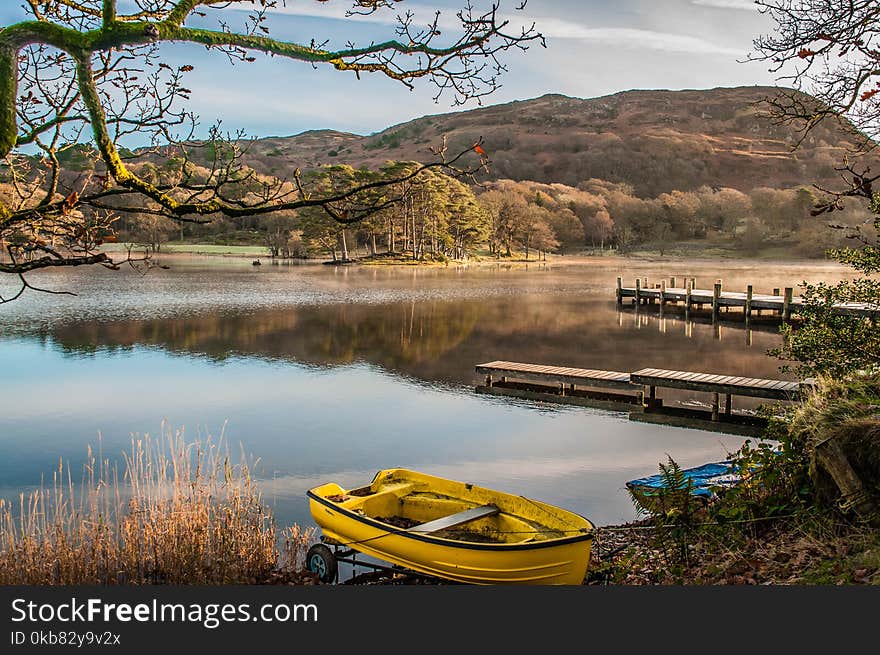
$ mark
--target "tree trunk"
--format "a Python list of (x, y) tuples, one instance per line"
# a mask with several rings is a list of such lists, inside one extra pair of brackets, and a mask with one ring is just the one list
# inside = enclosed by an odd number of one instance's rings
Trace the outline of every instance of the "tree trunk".
[(416, 239), (415, 235), (416, 233), (416, 220), (415, 211), (411, 211), (411, 241), (413, 257), (412, 257), (414, 261), (417, 260), (417, 256)]
[(840, 444), (833, 437), (816, 445), (815, 452), (819, 465), (832, 477), (840, 492), (843, 503), (846, 507), (851, 507), (862, 518), (868, 521), (875, 526), (880, 526), (880, 514), (877, 507), (863, 483), (852, 467)]
[(345, 235), (345, 229), (342, 229), (339, 233), (339, 244), (342, 260), (343, 261), (348, 261), (349, 257)]

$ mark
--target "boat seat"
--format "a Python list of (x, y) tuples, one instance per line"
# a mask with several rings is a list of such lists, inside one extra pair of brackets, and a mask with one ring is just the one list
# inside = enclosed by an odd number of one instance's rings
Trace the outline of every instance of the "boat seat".
[(494, 505), (486, 505), (468, 509), (461, 512), (421, 524), (408, 529), (407, 531), (413, 533), (431, 533), (451, 528), (482, 518), (495, 515), (499, 513), (499, 508)]

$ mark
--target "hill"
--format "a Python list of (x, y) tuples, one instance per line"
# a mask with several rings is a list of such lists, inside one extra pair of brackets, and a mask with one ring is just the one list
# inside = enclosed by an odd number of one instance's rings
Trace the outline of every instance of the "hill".
[(631, 184), (638, 196), (649, 197), (673, 190), (693, 190), (702, 186), (734, 188), (746, 192), (756, 187), (790, 188), (802, 185), (840, 183), (833, 168), (853, 146), (853, 136), (843, 127), (830, 122), (816, 128), (795, 152), (792, 147), (799, 136), (793, 126), (774, 124), (767, 114), (766, 100), (781, 89), (756, 86), (683, 91), (635, 90), (589, 100), (555, 95), (452, 113), (427, 116), (366, 136), (326, 130), (311, 131), (294, 136), (257, 139), (251, 147), (247, 162), (260, 172), (286, 177), (296, 167), (306, 168), (336, 163), (375, 167), (389, 160), (431, 160), (430, 147), (439, 144), (443, 135), (448, 136), (450, 153), (467, 147), (482, 138), (492, 161), (491, 177), (574, 185), (591, 178)]

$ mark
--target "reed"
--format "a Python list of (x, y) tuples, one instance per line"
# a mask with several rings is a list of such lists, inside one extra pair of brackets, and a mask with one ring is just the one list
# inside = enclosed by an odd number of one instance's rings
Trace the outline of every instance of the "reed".
[(0, 501), (0, 584), (49, 585), (94, 584), (257, 584), (297, 582), (308, 579), (303, 572), (304, 555), (313, 538), (313, 531), (295, 525), (280, 531), (253, 478), (245, 456), (234, 465), (223, 443), (205, 439), (188, 443), (182, 431), (163, 430), (160, 438), (135, 437), (123, 460), (123, 471), (89, 450), (81, 479), (75, 483), (69, 466), (60, 461), (50, 485), (19, 495), (17, 502)]

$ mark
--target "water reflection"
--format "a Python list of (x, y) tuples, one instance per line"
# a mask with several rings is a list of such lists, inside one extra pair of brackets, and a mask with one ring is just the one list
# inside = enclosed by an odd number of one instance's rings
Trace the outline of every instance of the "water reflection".
[(278, 310), (216, 311), (163, 319), (69, 322), (30, 330), (28, 334), (71, 355), (94, 356), (144, 345), (180, 354), (199, 355), (220, 363), (231, 357), (253, 357), (328, 367), (364, 362), (418, 380), (464, 385), (474, 382), (473, 365), (493, 358), (616, 370), (633, 370), (649, 366), (734, 374), (757, 373), (772, 377), (778, 375), (779, 362), (766, 356), (766, 351), (779, 343), (778, 329), (706, 324), (648, 313), (617, 311), (613, 301), (580, 294), (525, 294), (513, 297), (359, 305), (347, 304), (293, 306)]
[[(475, 364), (498, 359), (624, 371), (652, 367), (778, 378), (780, 363), (765, 354), (780, 342), (776, 326), (704, 320), (697, 311), (688, 316), (618, 308), (612, 291), (620, 261), (558, 267), (447, 269), (378, 269), (311, 266), (251, 266), (249, 261), (181, 260), (162, 274), (48, 272), (38, 283), (51, 288), (77, 288), (80, 297), (33, 296), (0, 312), (0, 359), (7, 374), (0, 386), (0, 496), (39, 482), (60, 456), (77, 463), (100, 431), (105, 453), (123, 452), (133, 433), (156, 432), (162, 419), (192, 435), (225, 432), (229, 443), (261, 459), (260, 475), (282, 521), (309, 522), (303, 491), (317, 481), (361, 482), (383, 467), (402, 465), (545, 499), (604, 522), (632, 518), (632, 507), (623, 491), (624, 481), (653, 472), (668, 452), (688, 466), (724, 457), (742, 441), (731, 436), (627, 422), (625, 415), (474, 395)], [(782, 286), (810, 272), (802, 266), (771, 271)], [(732, 267), (721, 272), (728, 279), (755, 279), (753, 269)], [(695, 403), (701, 400), (683, 395), (677, 401)]]
[(678, 312), (657, 308), (653, 311), (649, 308), (623, 305), (618, 307), (618, 327), (623, 327), (625, 321), (631, 321), (637, 330), (655, 328), (663, 335), (671, 331), (681, 331), (687, 338), (694, 338), (694, 325), (711, 326), (711, 333), (716, 340), (731, 339), (739, 339), (748, 347), (755, 345), (755, 334), (760, 333), (780, 336), (780, 322), (777, 318), (769, 316), (746, 318), (740, 314), (730, 313), (722, 313), (719, 317), (713, 318), (710, 312), (697, 313), (680, 307)]

